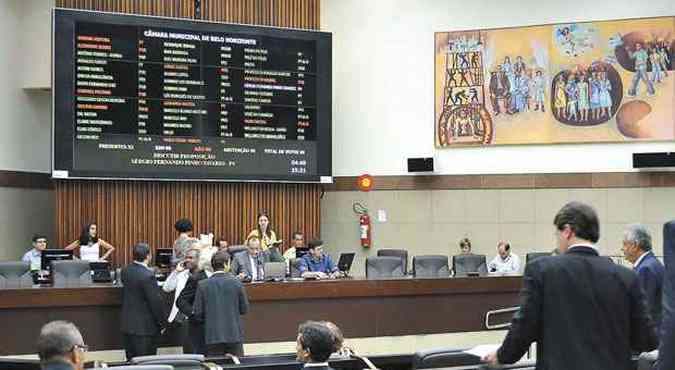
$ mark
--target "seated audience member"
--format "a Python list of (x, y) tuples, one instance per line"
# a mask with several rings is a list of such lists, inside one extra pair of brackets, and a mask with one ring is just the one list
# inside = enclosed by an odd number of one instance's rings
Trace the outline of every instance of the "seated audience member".
[(471, 242), (469, 238), (462, 238), (459, 242), (460, 251), (460, 255), (468, 255), (472, 254), (472, 249)]
[(305, 364), (303, 368), (311, 368), (314, 370), (332, 370), (329, 366), (327, 361), (335, 348), (335, 338), (333, 332), (324, 324), (319, 322), (309, 321), (299, 326), (296, 344), (296, 352), (297, 360)]
[(190, 276), (198, 272), (200, 253), (199, 249), (195, 248), (189, 248), (185, 254), (185, 259), (177, 264), (175, 268), (167, 278), (162, 287), (163, 290), (168, 293), (174, 292), (174, 301), (167, 321), (174, 326), (179, 331), (183, 345), (183, 353), (195, 353), (188, 336), (188, 324), (186, 323), (187, 315), (180, 312), (177, 303), (182, 292), (186, 287)]
[(228, 242), (224, 237), (220, 237), (216, 242), (216, 247), (217, 247), (219, 251), (227, 251), (228, 246), (229, 248), (229, 244)]
[(329, 255), (323, 252), (323, 241), (319, 240), (312, 240), (308, 245), (309, 253), (303, 256), (300, 261), (298, 268), (302, 277), (308, 277), (313, 276), (321, 279), (328, 278), (335, 278), (339, 272)]
[(332, 322), (327, 321), (320, 322), (325, 325), (330, 330), (333, 335), (334, 343), (333, 354), (340, 357), (349, 357), (354, 354), (354, 351), (350, 348), (344, 345), (344, 337), (342, 332), (337, 325)]
[(246, 241), (247, 253), (238, 253), (233, 257), (232, 266), (232, 273), (241, 280), (246, 281), (258, 281), (264, 279), (264, 263), (270, 262), (269, 256), (266, 251), (261, 251), (260, 241), (257, 237), (253, 236)]
[(198, 239), (191, 236), (193, 229), (193, 225), (191, 220), (186, 218), (181, 219), (177, 220), (174, 226), (176, 230), (179, 234), (178, 238), (174, 241), (173, 248), (173, 257), (174, 261), (178, 261), (183, 259), (185, 251), (187, 251), (191, 246), (193, 242)]
[[(106, 260), (115, 249), (111, 244), (98, 237), (98, 229), (96, 223), (90, 223), (83, 228), (79, 239), (74, 241), (63, 249), (68, 250), (73, 250), (79, 248), (79, 258), (82, 260), (95, 262), (101, 260)], [(101, 256), (101, 248), (106, 252)]]
[(243, 284), (229, 272), (229, 256), (227, 252), (219, 251), (213, 255), (212, 262), (214, 272), (212, 276), (198, 283), (194, 306), (194, 313), (195, 319), (204, 323), (205, 341), (208, 356), (221, 356), (225, 354), (240, 356), (244, 355), (243, 343), (244, 339), (242, 316), (248, 313), (249, 303)]
[(33, 248), (24, 254), (22, 258), (22, 262), (26, 262), (30, 263), (30, 271), (36, 271), (41, 269), (41, 257), (42, 251), (47, 248), (47, 238), (43, 235), (39, 234), (35, 234), (32, 238), (32, 244)]
[(664, 274), (664, 265), (653, 255), (652, 248), (651, 235), (645, 226), (638, 224), (632, 224), (627, 226), (624, 232), (622, 251), (626, 259), (633, 264), (633, 268), (636, 272), (642, 288), (645, 293), (650, 314), (658, 329), (661, 322), (662, 300), (662, 290)]
[(510, 244), (504, 241), (500, 241), (497, 246), (498, 255), (488, 264), (488, 268), (490, 273), (502, 274), (511, 274), (518, 273), (520, 268), (520, 260), (518, 256), (510, 251)]
[(283, 256), (287, 263), (291, 259), (297, 258), (296, 252), (298, 248), (305, 248), (304, 241), (304, 233), (297, 231), (292, 233), (291, 247), (284, 252)]
[(41, 330), (37, 343), (37, 350), (40, 360), (42, 369), (47, 370), (82, 370), (84, 367), (84, 354), (88, 348), (84, 343), (83, 338), (79, 330), (74, 324), (64, 321), (53, 321), (44, 325)]

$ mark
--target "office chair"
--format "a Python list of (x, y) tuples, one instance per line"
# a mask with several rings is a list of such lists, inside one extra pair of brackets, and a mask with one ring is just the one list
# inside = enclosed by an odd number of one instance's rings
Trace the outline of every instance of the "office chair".
[(247, 251), (247, 247), (244, 245), (232, 245), (227, 247), (227, 251), (230, 255), (232, 259), (235, 255), (245, 251)]
[(121, 370), (175, 370), (173, 366), (167, 365), (127, 365), (125, 366), (115, 366), (103, 368), (95, 368), (92, 370), (106, 370), (110, 369)]
[(293, 258), (289, 260), (290, 277), (293, 278), (300, 278), (301, 276), (300, 269), (299, 271), (300, 258)]
[(184, 368), (189, 368), (200, 367), (206, 356), (199, 354), (168, 354), (166, 355), (159, 355), (139, 356), (131, 359), (131, 363), (137, 365), (166, 365), (171, 366), (177, 369)]
[(413, 256), (413, 274), (415, 277), (428, 278), (446, 278), (450, 276), (450, 272), (448, 262), (448, 257), (443, 255), (425, 255), (421, 256)]
[(462, 349), (448, 348), (436, 348), (434, 349), (424, 350), (416, 352), (413, 357), (412, 369), (421, 369), (444, 368), (452, 367), (476, 365), (480, 363), (480, 360), (476, 356), (464, 353)]
[(381, 256), (383, 257), (368, 257), (366, 260), (366, 278), (371, 279), (399, 277), (403, 277), (403, 263), (401, 258), (399, 257)]
[(527, 253), (526, 256), (526, 264), (538, 258), (553, 255), (549, 252), (533, 252), (531, 253)]
[(17, 288), (31, 287), (33, 283), (33, 279), (30, 270), (30, 262), (12, 261), (8, 261), (6, 262), (0, 262), (0, 289)]
[(92, 279), (90, 271), (91, 271), (89, 261), (75, 260), (64, 260), (60, 261), (56, 261), (52, 262), (51, 272), (53, 280), (53, 287), (75, 287), (88, 286), (92, 284)]
[(402, 259), (403, 265), (403, 273), (406, 274), (408, 273), (407, 267), (408, 265), (408, 251), (404, 249), (381, 249), (377, 251), (377, 256), (390, 256), (399, 257)]
[(466, 255), (457, 255), (453, 256), (453, 270), (455, 276), (467, 276), (470, 274), (487, 275), (487, 269), (486, 256), (484, 255), (468, 254)]

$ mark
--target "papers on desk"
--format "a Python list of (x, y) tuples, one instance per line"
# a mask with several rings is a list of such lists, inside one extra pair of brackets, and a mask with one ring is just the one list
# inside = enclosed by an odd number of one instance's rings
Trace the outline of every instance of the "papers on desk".
[(500, 348), (501, 344), (487, 344), (485, 345), (479, 345), (470, 349), (463, 351), (465, 353), (473, 355), (482, 358), (487, 355), (498, 350)]

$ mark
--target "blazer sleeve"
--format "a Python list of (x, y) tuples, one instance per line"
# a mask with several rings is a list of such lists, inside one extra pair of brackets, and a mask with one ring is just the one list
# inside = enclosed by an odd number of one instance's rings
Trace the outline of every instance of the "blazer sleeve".
[(142, 286), (143, 292), (156, 323), (162, 328), (167, 327), (167, 318), (157, 282), (153, 274), (148, 274), (143, 281)]
[(238, 285), (239, 289), (239, 311), (240, 315), (246, 315), (249, 309), (249, 304), (246, 292), (244, 287), (243, 284), (239, 283)]
[(542, 290), (543, 288), (540, 274), (537, 263), (531, 263), (526, 266), (524, 274), (524, 285), (520, 294), (520, 308), (513, 317), (509, 331), (502, 345), (498, 351), (497, 356), (500, 363), (505, 364), (512, 364), (519, 360), (526, 352), (532, 342), (536, 341), (542, 324), (541, 317), (543, 294)]
[(193, 307), (194, 314), (192, 318), (196, 321), (200, 322), (204, 322), (205, 308), (205, 289), (206, 285), (202, 284), (198, 284), (195, 297), (194, 304), (194, 309)]
[[(236, 276), (240, 274), (241, 272), (245, 272), (247, 271), (242, 271), (242, 264), (240, 263), (240, 259), (238, 255), (232, 258), (231, 269), (232, 274)], [(243, 253), (247, 253), (245, 252), (240, 252)]]
[(304, 258), (300, 258), (297, 266), (299, 273), (301, 274), (305, 272), (309, 271), (309, 269), (306, 261)]
[(670, 370), (675, 369), (675, 338), (675, 220), (664, 223), (663, 230), (663, 247), (665, 266), (665, 270), (663, 284), (663, 289), (661, 333), (658, 370)]
[(193, 316), (194, 305), (197, 288), (199, 281), (196, 274), (190, 276), (184, 288), (181, 292), (179, 296), (176, 301), (176, 305), (180, 312), (189, 317)]
[(649, 313), (646, 297), (640, 285), (639, 279), (635, 277), (630, 287), (629, 294), (630, 298), (631, 322), (631, 330), (630, 335), (631, 349), (638, 352), (648, 352), (657, 348), (658, 344), (658, 339), (656, 330), (656, 326)]
[(638, 270), (638, 279), (645, 294), (646, 301), (649, 309), (653, 306), (655, 302), (651, 302), (650, 299), (657, 296), (658, 284), (657, 279), (654, 273), (651, 268), (647, 267)]

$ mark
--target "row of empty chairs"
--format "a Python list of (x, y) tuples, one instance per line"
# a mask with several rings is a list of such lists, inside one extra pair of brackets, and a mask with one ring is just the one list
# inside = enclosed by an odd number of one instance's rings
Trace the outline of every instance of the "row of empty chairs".
[[(52, 261), (51, 271), (54, 287), (75, 287), (91, 285), (92, 283), (90, 262), (77, 260)], [(5, 261), (7, 262), (0, 262), (0, 289), (17, 288), (27, 288), (32, 286), (34, 282), (29, 262)]]

